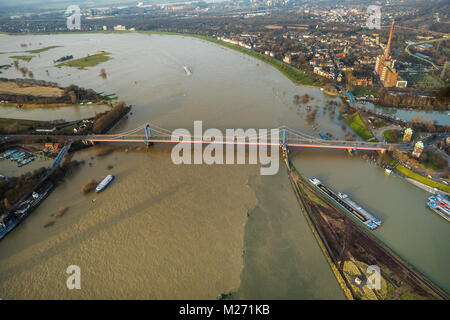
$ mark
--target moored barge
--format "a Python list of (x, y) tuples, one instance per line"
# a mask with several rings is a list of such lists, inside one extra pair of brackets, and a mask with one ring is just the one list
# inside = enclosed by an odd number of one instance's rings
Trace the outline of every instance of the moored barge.
[(349, 198), (346, 194), (340, 193), (337, 195), (323, 184), (319, 179), (312, 177), (308, 179), (312, 184), (316, 186), (319, 190), (338, 204), (348, 213), (371, 230), (375, 229), (381, 225), (381, 221), (373, 216)]

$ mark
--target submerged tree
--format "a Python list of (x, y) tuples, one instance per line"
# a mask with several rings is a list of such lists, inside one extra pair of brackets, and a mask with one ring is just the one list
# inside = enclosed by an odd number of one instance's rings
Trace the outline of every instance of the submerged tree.
[(312, 110), (308, 112), (306, 116), (306, 122), (309, 124), (311, 124), (315, 122), (315, 121), (317, 110)]
[(309, 99), (309, 95), (305, 93), (302, 97), (302, 101), (303, 103), (307, 103)]
[(99, 76), (103, 78), (104, 79), (108, 78), (107, 77), (107, 74), (104, 68), (102, 68), (101, 70), (100, 68)]
[(23, 77), (25, 77), (27, 74), (29, 70), (25, 67), (20, 67), (19, 70), (21, 72)]

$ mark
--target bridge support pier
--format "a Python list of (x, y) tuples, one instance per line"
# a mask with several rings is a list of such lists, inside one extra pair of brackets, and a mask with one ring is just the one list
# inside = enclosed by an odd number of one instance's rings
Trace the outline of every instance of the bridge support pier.
[(290, 168), (288, 154), (288, 148), (286, 142), (286, 132), (284, 128), (283, 127), (282, 136), (282, 143), (280, 146), (282, 150), (283, 160), (284, 158), (288, 171), (290, 171)]

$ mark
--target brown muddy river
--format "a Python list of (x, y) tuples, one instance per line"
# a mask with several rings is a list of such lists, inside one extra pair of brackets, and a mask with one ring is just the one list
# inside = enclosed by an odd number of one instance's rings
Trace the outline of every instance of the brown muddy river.
[[(23, 223), (0, 242), (0, 297), (4, 299), (25, 298), (140, 298), (161, 299), (203, 298), (214, 299), (223, 293), (234, 292), (236, 297), (253, 299), (344, 299), (343, 295), (301, 212), (282, 163), (278, 175), (261, 177), (258, 165), (173, 165), (168, 147), (154, 146), (147, 150), (122, 150), (103, 156), (97, 156), (100, 146), (76, 153), (74, 159), (84, 160), (85, 164), (55, 190)], [(20, 43), (28, 43), (28, 50), (53, 45), (63, 46), (43, 53), (25, 64), (40, 79), (57, 82), (63, 86), (75, 84), (109, 94), (114, 93), (133, 106), (132, 114), (115, 128), (116, 132), (132, 129), (147, 122), (169, 129), (192, 128), (194, 120), (203, 120), (203, 128), (274, 128), (285, 125), (315, 136), (320, 132), (328, 132), (337, 137), (345, 136), (338, 117), (322, 111), (327, 100), (333, 100), (316, 89), (295, 86), (275, 69), (245, 55), (201, 40), (174, 36), (131, 34), (78, 34), (74, 35), (10, 36), (0, 35), (0, 52), (20, 51)], [(346, 192), (385, 223), (376, 234), (399, 254), (448, 291), (450, 279), (446, 272), (450, 264), (449, 247), (449, 224), (425, 208), (426, 192), (396, 177), (385, 177), (382, 170), (360, 159), (341, 152), (302, 151), (293, 152), (292, 158), (298, 169), (308, 177), (314, 175), (338, 191)], [(53, 60), (68, 54), (81, 57), (98, 50), (112, 52), (112, 60), (86, 70), (53, 67)], [(103, 193), (84, 196), (80, 188), (91, 178), (100, 180), (109, 173), (117, 177)], [(293, 95), (313, 95), (312, 107), (318, 106), (315, 126), (307, 125), (305, 106), (293, 105)], [(81, 267), (81, 290), (67, 290), (65, 270), (70, 264)], [(52, 113), (47, 110), (37, 110), (33, 117), (46, 120)], [(2, 76), (11, 78), (20, 77), (19, 72), (10, 67)], [(70, 208), (63, 217), (52, 217), (62, 205)], [(8, 54), (0, 54), (0, 64), (12, 62)], [(100, 68), (106, 68), (107, 80), (98, 76)], [(193, 71), (189, 78), (183, 69), (184, 64)], [(11, 111), (0, 109), (0, 117)], [(43, 227), (50, 221), (56, 222), (51, 226)], [(74, 115), (68, 108), (67, 118)]]

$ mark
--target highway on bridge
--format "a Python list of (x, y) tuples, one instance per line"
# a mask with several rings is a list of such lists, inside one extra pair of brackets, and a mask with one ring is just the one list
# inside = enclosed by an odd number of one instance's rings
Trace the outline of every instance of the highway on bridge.
[[(93, 143), (99, 142), (108, 143), (140, 143), (144, 144), (159, 143), (174, 144), (178, 143), (199, 144), (241, 145), (256, 146), (280, 146), (284, 145), (290, 148), (305, 148), (334, 149), (380, 151), (390, 150), (395, 149), (403, 151), (408, 151), (413, 149), (412, 143), (397, 143), (397, 144), (381, 142), (352, 141), (323, 139), (314, 137), (286, 127), (277, 128), (279, 139), (275, 142), (270, 139), (270, 130), (267, 130), (267, 134), (260, 134), (238, 137), (233, 137), (233, 139), (209, 139), (204, 137), (190, 136), (173, 136), (169, 130), (147, 124), (144, 124), (137, 128), (123, 133), (113, 134), (68, 135), (36, 134), (28, 134), (6, 135), (7, 139), (25, 140), (48, 139), (63, 140), (68, 142), (83, 141)], [(139, 134), (138, 132), (144, 129), (145, 134)]]

